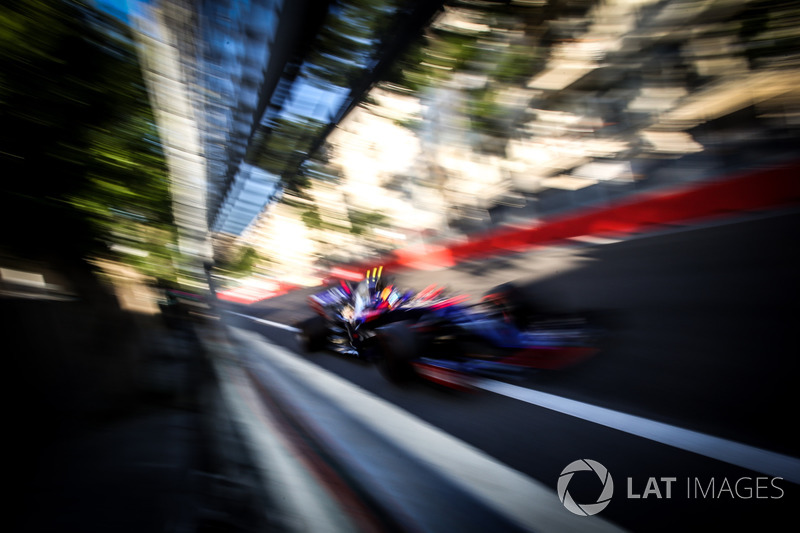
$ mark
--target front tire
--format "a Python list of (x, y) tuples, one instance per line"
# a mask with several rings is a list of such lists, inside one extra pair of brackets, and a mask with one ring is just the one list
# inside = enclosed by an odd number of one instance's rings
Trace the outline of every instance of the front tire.
[(296, 338), (301, 349), (305, 352), (310, 353), (319, 351), (323, 349), (327, 340), (328, 332), (327, 324), (324, 318), (320, 316), (314, 316), (300, 322), (296, 325), (297, 329)]
[(420, 342), (418, 336), (409, 322), (396, 322), (380, 328), (377, 333), (377, 339), (381, 354), (377, 364), (380, 372), (389, 382), (396, 384), (403, 384), (412, 381), (416, 375), (411, 361), (419, 357)]

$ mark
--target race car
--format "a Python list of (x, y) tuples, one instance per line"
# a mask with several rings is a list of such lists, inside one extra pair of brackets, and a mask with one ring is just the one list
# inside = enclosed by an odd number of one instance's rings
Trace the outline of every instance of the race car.
[(297, 325), (299, 344), (307, 353), (329, 348), (338, 352), (375, 362), (383, 375), (390, 381), (400, 383), (419, 377), (449, 387), (470, 389), (473, 377), (486, 376), (498, 377), (524, 373), (533, 370), (558, 369), (573, 365), (596, 353), (601, 331), (583, 315), (546, 312), (526, 299), (514, 284), (504, 284), (490, 291), (477, 303), (469, 303), (468, 295), (451, 295), (442, 287), (430, 286), (418, 292), (403, 290), (382, 278), (380, 267), (367, 272), (365, 278), (356, 285), (343, 281), (308, 298), (315, 315)]

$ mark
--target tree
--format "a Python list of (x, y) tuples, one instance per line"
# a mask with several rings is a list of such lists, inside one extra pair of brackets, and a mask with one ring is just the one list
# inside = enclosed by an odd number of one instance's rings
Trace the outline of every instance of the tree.
[(171, 275), (170, 243), (174, 241), (167, 171), (133, 42), (125, 25), (78, 2), (47, 0), (34, 3), (19, 2), (0, 7), (0, 108), (4, 126), (0, 132), (0, 158), (3, 166), (2, 247), (9, 253), (23, 257), (43, 259), (62, 270), (76, 272), (86, 268), (86, 259), (93, 257), (121, 258), (109, 246), (120, 243), (138, 249), (147, 259), (127, 255), (123, 258), (151, 275)]

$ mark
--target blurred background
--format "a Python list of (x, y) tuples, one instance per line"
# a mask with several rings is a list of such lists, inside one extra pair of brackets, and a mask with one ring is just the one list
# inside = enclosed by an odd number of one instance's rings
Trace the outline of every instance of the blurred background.
[[(797, 143), (800, 120), (800, 5), (793, 1), (611, 0), (400, 1), (396, 0), (98, 0), (9, 2), (0, 7), (0, 78), (2, 201), (0, 212), (0, 309), (9, 376), (30, 392), (15, 411), (22, 495), (31, 495), (30, 480), (56, 492), (74, 475), (55, 466), (52, 444), (131, 416), (169, 409), (185, 422), (160, 419), (115, 439), (151, 441), (149, 434), (218, 435), (211, 366), (193, 355), (207, 349), (196, 333), (198, 323), (216, 339), (219, 301), (249, 304), (358, 271), (365, 265), (397, 262), (408, 254), (479, 243), (458, 257), (486, 254), (486, 235), (504, 234), (513, 249), (537, 242), (530, 232), (549, 223), (676, 191), (710, 190), (692, 201), (691, 218), (797, 205)], [(211, 443), (208, 449), (180, 448), (173, 468), (206, 472), (203, 487), (218, 486), (225, 460)], [(672, 224), (683, 216), (652, 205), (602, 229), (605, 238), (644, 224)], [(64, 454), (85, 459), (94, 449), (116, 448), (97, 443)], [(131, 530), (142, 530), (164, 518), (160, 514), (129, 523)], [(55, 520), (28, 524), (28, 529), (71, 529)], [(742, 189), (703, 189), (746, 177)], [(33, 464), (51, 464), (43, 479), (30, 473)], [(203, 496), (218, 503), (220, 491), (209, 489)], [(779, 229), (794, 236), (794, 218)], [(594, 233), (582, 225), (570, 238)], [(769, 265), (757, 274), (770, 277)]]
[(42, 260), (57, 271), (92, 260), (95, 273), (112, 264), (129, 266), (149, 281), (188, 288), (206, 284), (202, 264), (213, 261), (224, 284), (269, 288), (281, 283), (305, 286), (319, 283), (333, 264), (360, 261), (421, 242), (441, 241), (509, 225), (528, 224), (558, 213), (603, 205), (636, 192), (689, 182), (701, 182), (784, 162), (793, 156), (798, 123), (797, 68), (798, 14), (792, 2), (541, 1), (495, 2), (204, 2), (46, 2), (3, 8), (4, 194), (4, 257)]

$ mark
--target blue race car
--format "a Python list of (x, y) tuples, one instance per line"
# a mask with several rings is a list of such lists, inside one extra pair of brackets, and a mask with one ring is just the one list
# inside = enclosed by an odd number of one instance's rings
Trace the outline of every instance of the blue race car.
[(558, 369), (573, 365), (596, 353), (600, 331), (585, 316), (543, 313), (522, 298), (519, 289), (512, 284), (504, 284), (487, 293), (480, 302), (470, 304), (466, 295), (450, 295), (443, 288), (430, 286), (418, 292), (402, 290), (381, 277), (381, 268), (369, 270), (366, 277), (357, 284), (342, 281), (308, 298), (315, 316), (298, 324), (298, 340), (302, 349), (312, 353), (326, 348), (374, 362), (389, 381), (400, 383), (417, 376), (453, 388), (469, 388), (473, 376), (506, 376), (538, 369)]

